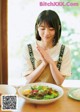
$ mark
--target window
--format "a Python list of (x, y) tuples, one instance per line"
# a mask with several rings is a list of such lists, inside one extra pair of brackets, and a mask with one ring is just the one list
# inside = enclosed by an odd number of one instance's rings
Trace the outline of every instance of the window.
[[(16, 83), (17, 81), (14, 81), (18, 79), (18, 81), (17, 85), (18, 84), (22, 82), (23, 84), (24, 80), (22, 81), (19, 80), (22, 76), (21, 75), (21, 67), (22, 69), (21, 56), (22, 50), (24, 43), (34, 40), (34, 26), (37, 15), (43, 10), (45, 9), (49, 9), (56, 10), (59, 14), (62, 22), (62, 26), (63, 30), (62, 33), (62, 37), (61, 41), (62, 41), (70, 47), (72, 52), (72, 76), (68, 79), (66, 80), (73, 79), (71, 80), (78, 79), (76, 80), (80, 79), (80, 64), (79, 62), (80, 58), (79, 54), (80, 54), (80, 34), (79, 28), (80, 24), (79, 6), (64, 6), (66, 7), (58, 6), (54, 6), (56, 7), (50, 6), (40, 6), (40, 4), (41, 0), (16, 0), (8, 0), (8, 52), (8, 58), (9, 66), (8, 64), (9, 77), (9, 81), (8, 79), (9, 84), (13, 84), (14, 82)], [(55, 2), (55, 0), (50, 0), (50, 2)], [(79, 3), (79, 0), (75, 1), (78, 3)], [(44, 1), (47, 3), (47, 0)], [(68, 2), (72, 2), (71, 0)], [(16, 76), (17, 78), (17, 79), (15, 78)], [(66, 0), (65, 2), (67, 2)]]

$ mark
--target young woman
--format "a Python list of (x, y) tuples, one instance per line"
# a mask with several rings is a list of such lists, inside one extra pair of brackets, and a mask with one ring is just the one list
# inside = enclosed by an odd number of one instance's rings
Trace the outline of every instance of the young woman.
[[(54, 83), (58, 85), (61, 85), (63, 82), (66, 76), (70, 76), (71, 74), (71, 62), (70, 49), (66, 46), (64, 47), (59, 41), (61, 34), (61, 23), (58, 15), (55, 11), (51, 10), (43, 10), (39, 15), (36, 21), (35, 28), (35, 32), (36, 42), (35, 44), (31, 44), (32, 50), (32, 52), (30, 46), (31, 45), (26, 46), (25, 58), (25, 66), (24, 75), (26, 79), (27, 83), (36, 82), (43, 82)], [(62, 46), (62, 51), (61, 49)]]

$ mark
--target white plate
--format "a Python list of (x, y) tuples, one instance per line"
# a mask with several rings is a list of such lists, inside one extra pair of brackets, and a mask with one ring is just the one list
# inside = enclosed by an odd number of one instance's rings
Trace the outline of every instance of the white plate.
[(80, 88), (73, 88), (69, 90), (68, 95), (70, 98), (80, 101)]
[(0, 84), (0, 106), (1, 104), (1, 95), (15, 95), (16, 94), (16, 90), (13, 86), (5, 84)]
[[(25, 86), (19, 88), (18, 91), (19, 95), (27, 101), (27, 102), (37, 104), (46, 104), (51, 103), (57, 100), (62, 97), (64, 92), (63, 93), (63, 89), (59, 86), (52, 84), (48, 83), (44, 83), (40, 82), (42, 83), (32, 83), (28, 84)], [(24, 90), (32, 88), (30, 87), (35, 85), (39, 86), (37, 85), (41, 86), (39, 85), (46, 86), (50, 87), (58, 91), (59, 92), (59, 96), (55, 98), (46, 100), (41, 100), (33, 99), (25, 97), (22, 93)]]
[(1, 94), (16, 94), (16, 90), (13, 86), (5, 84), (0, 84), (0, 90)]

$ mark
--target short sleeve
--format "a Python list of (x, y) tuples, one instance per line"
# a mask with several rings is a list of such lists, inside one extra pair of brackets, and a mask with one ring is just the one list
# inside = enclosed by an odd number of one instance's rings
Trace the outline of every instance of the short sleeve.
[(22, 76), (26, 76), (30, 74), (33, 70), (33, 67), (31, 62), (30, 59), (28, 48), (27, 44), (25, 47), (24, 45), (22, 56)]
[(62, 70), (60, 70), (63, 76), (71, 76), (71, 52), (69, 48), (67, 47), (65, 47), (65, 49), (62, 62), (61, 69)]

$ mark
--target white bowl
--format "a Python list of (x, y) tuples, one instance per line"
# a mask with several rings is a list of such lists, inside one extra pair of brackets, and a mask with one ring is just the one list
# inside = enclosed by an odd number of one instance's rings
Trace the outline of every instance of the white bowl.
[[(19, 88), (18, 91), (19, 95), (27, 101), (27, 102), (37, 104), (48, 104), (53, 102), (57, 100), (62, 97), (64, 92), (63, 93), (63, 89), (59, 86), (49, 83), (44, 83), (40, 82), (42, 83), (32, 83), (28, 84), (25, 86)], [(24, 96), (23, 93), (24, 90), (32, 88), (30, 87), (35, 85), (39, 86), (37, 85), (41, 86), (39, 85), (43, 86), (47, 86), (52, 88), (58, 91), (59, 92), (59, 96), (55, 98), (46, 100), (42, 100), (32, 99)]]
[(16, 90), (13, 86), (5, 84), (0, 84), (0, 105), (1, 103), (1, 95), (12, 95), (16, 94)]

